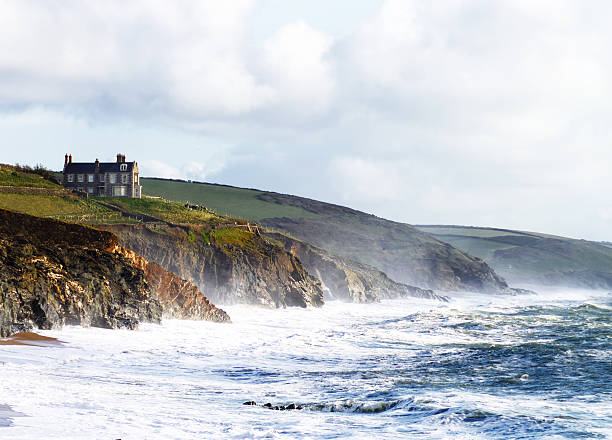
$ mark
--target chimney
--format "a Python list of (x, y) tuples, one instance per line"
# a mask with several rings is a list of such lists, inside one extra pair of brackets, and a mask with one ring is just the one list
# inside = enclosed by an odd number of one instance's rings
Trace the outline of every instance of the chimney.
[(71, 154), (67, 157), (69, 158), (68, 163), (70, 163), (71, 165), (72, 161), (72, 155)]
[(122, 161), (122, 156), (121, 154), (117, 154), (117, 163), (121, 163)]
[(99, 167), (99, 162), (98, 158), (96, 158), (95, 162), (95, 166), (97, 170)]
[(122, 162), (124, 162), (125, 164), (126, 160), (126, 155), (122, 155)]
[(64, 165), (68, 164), (68, 155), (66, 152), (65, 157), (65, 161)]

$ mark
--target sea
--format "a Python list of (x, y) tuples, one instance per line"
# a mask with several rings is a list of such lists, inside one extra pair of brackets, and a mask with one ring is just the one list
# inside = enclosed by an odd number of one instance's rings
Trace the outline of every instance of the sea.
[(532, 295), (504, 296), (463, 293), (450, 294), (449, 302), (412, 298), (369, 304), (327, 303), (321, 308), (271, 310), (244, 306), (225, 307), (233, 322), (229, 324), (165, 319), (161, 325), (144, 324), (136, 331), (73, 327), (39, 332), (63, 342), (31, 346), (0, 346), (0, 439), (378, 439), (612, 439), (612, 293), (603, 291), (551, 290)]

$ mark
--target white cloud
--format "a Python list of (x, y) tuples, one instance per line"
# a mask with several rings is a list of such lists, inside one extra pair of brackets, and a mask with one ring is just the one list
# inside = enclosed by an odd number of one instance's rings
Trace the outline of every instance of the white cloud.
[(288, 24), (277, 31), (275, 35), (264, 43), (261, 65), (266, 77), (274, 91), (273, 104), (282, 103), (287, 103), (292, 111), (298, 114), (305, 114), (316, 113), (326, 109), (331, 99), (335, 84), (332, 69), (329, 62), (326, 58), (332, 43), (332, 39), (322, 32), (316, 30), (301, 21)]
[[(88, 147), (89, 156), (108, 144), (108, 157), (116, 153), (112, 127), (127, 134), (134, 126), (155, 127), (155, 134), (123, 136), (123, 149), (131, 148), (148, 175), (201, 179), (224, 175), (225, 183), (257, 181), (267, 188), (351, 204), (357, 208), (409, 222), (464, 223), (536, 229), (577, 236), (583, 231), (600, 237), (609, 235), (609, 222), (602, 213), (612, 186), (606, 172), (612, 156), (608, 135), (612, 96), (609, 79), (612, 73), (612, 5), (605, 1), (580, 2), (561, 0), (485, 2), (477, 0), (386, 0), (378, 12), (351, 33), (344, 26), (341, 37), (320, 31), (335, 26), (322, 27), (304, 17), (291, 16), (285, 24), (269, 19), (275, 28), (257, 30), (260, 39), (252, 39), (252, 15), (259, 7), (255, 1), (118, 1), (70, 0), (63, 2), (7, 0), (0, 2), (0, 108), (11, 112), (40, 107), (75, 118), (80, 140), (88, 137), (81, 120), (90, 122), (93, 147)], [(16, 122), (7, 132), (14, 136), (35, 136)], [(71, 141), (67, 134), (58, 137), (64, 144)], [(93, 139), (104, 130), (104, 142)]]

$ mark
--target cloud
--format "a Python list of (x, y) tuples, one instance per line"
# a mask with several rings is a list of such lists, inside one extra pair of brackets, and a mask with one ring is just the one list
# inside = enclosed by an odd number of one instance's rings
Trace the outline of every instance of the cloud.
[[(316, 22), (295, 16), (253, 36), (251, 18), (260, 6), (254, 1), (78, 1), (55, 2), (6, 0), (0, 3), (0, 113), (42, 108), (74, 118), (84, 139), (83, 119), (90, 125), (93, 140), (103, 130), (112, 146), (112, 126), (126, 133), (134, 126), (155, 126), (156, 134), (136, 138), (124, 135), (125, 145), (133, 147), (146, 174), (197, 179), (222, 177), (225, 183), (239, 183), (346, 203), (364, 210), (408, 222), (485, 224), (579, 235), (584, 231), (597, 236), (609, 235), (610, 223), (601, 207), (610, 205), (606, 197), (612, 190), (606, 167), (612, 160), (608, 136), (612, 96), (609, 79), (612, 72), (611, 4), (603, 1), (583, 2), (557, 0), (486, 2), (478, 0), (443, 0), (434, 2), (387, 0), (372, 17), (337, 36), (324, 31)], [(33, 136), (24, 129), (14, 129), (11, 136)], [(169, 134), (161, 141), (154, 142), (165, 129)]]

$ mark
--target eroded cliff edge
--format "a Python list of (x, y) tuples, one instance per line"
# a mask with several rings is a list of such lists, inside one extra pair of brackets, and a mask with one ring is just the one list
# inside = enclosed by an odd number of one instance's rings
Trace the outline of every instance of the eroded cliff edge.
[[(35, 327), (46, 329), (69, 324), (110, 328), (135, 328), (139, 322), (159, 322), (163, 312), (175, 317), (223, 321), (229, 319), (225, 313), (215, 307), (192, 285), (143, 259), (137, 262), (138, 256), (118, 246), (116, 237), (111, 233), (73, 224), (30, 216), (0, 209), (0, 336), (4, 337), (16, 332), (29, 330)], [(143, 268), (149, 272), (149, 281)]]
[(231, 229), (198, 229), (195, 225), (188, 226), (161, 224), (142, 224), (134, 226), (120, 225), (103, 227), (117, 235), (120, 246), (131, 249), (147, 259), (191, 282), (216, 304), (248, 304), (268, 307), (307, 306), (322, 306), (323, 294), (320, 283), (304, 269), (298, 259), (279, 246), (253, 233)]
[(433, 290), (420, 288), (393, 281), (383, 272), (373, 267), (348, 259), (332, 255), (324, 250), (284, 234), (276, 232), (265, 232), (266, 236), (282, 244), (287, 251), (299, 258), (306, 270), (321, 281), (325, 299), (336, 299), (344, 301), (360, 303), (369, 303), (385, 299), (404, 297), (413, 297), (446, 300), (446, 298), (437, 294)]

